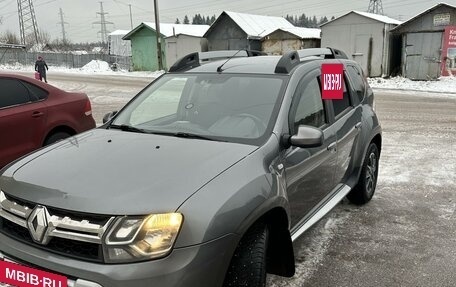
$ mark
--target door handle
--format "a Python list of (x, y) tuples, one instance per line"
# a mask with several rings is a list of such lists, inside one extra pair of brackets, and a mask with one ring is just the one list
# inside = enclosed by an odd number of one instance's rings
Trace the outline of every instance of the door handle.
[(332, 142), (334, 143), (329, 144), (327, 148), (328, 151), (332, 152), (336, 152), (337, 150), (337, 146), (336, 142)]
[(32, 114), (33, 119), (34, 118), (37, 118), (42, 116), (45, 114), (43, 113), (38, 111), (34, 111)]
[(358, 122), (355, 126), (356, 129), (359, 130), (362, 128), (362, 123), (360, 122)]

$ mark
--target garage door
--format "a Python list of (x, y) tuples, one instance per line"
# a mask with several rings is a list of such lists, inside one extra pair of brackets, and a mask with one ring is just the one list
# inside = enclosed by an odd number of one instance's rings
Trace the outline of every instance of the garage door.
[(406, 34), (406, 64), (405, 77), (416, 80), (424, 80), (437, 79), (440, 75), (440, 54), (443, 34), (440, 32), (431, 32), (427, 33), (410, 33)]

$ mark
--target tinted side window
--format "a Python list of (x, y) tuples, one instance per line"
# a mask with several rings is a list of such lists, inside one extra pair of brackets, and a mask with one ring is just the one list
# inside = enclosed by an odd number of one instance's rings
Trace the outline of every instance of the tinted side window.
[(301, 93), (294, 117), (293, 122), (293, 129), (292, 134), (296, 133), (299, 125), (307, 125), (317, 127), (323, 126), (326, 122), (325, 112), (321, 96), (319, 81), (315, 78), (302, 89), (297, 92)]
[(42, 100), (47, 98), (48, 94), (48, 92), (34, 85), (24, 81), (21, 81), (22, 84), (25, 85), (30, 92), (30, 93), (32, 100)]
[(333, 105), (334, 111), (334, 116), (336, 117), (346, 110), (348, 108), (351, 106), (351, 102), (349, 93), (347, 89), (346, 81), (346, 77), (344, 80), (344, 86), (343, 99), (341, 100), (331, 100)]
[(360, 102), (363, 100), (365, 91), (365, 85), (362, 74), (358, 69), (353, 66), (347, 66), (347, 70), (354, 86), (355, 87), (353, 87)]
[(0, 79), (0, 90), (2, 91), (0, 94), (0, 108), (22, 104), (30, 102), (29, 92), (18, 80), (12, 79)]

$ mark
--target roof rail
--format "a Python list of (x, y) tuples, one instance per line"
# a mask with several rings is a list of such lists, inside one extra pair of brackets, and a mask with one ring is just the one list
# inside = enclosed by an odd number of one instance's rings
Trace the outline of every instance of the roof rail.
[(348, 59), (347, 55), (343, 51), (336, 49), (331, 48), (312, 48), (289, 52), (283, 55), (277, 64), (275, 69), (275, 73), (287, 74), (296, 66), (300, 63), (302, 59), (320, 58), (327, 59)]
[(178, 60), (170, 67), (169, 72), (185, 71), (201, 65), (201, 64), (216, 60), (225, 59), (236, 57), (250, 57), (266, 55), (266, 54), (260, 51), (246, 50), (219, 50), (221, 51), (196, 52), (189, 54)]
[(275, 73), (278, 73), (287, 74), (296, 66), (300, 63), (300, 59), (299, 55), (297, 51), (292, 51), (287, 53), (282, 56), (277, 64), (275, 69)]
[(348, 59), (347, 55), (342, 51), (340, 50), (328, 47), (329, 48), (314, 48), (299, 50), (297, 51), (301, 59), (304, 58), (313, 56), (317, 56), (321, 57), (325, 59)]

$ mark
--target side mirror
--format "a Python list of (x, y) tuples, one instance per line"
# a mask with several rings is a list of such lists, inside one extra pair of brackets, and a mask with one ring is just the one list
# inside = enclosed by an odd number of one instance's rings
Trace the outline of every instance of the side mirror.
[(290, 141), (289, 139), (291, 145), (303, 148), (308, 148), (317, 147), (322, 145), (324, 140), (324, 135), (321, 129), (309, 126), (299, 126), (297, 134), (290, 137)]
[(107, 122), (113, 117), (117, 114), (117, 111), (114, 111), (110, 112), (104, 115), (103, 120), (103, 124), (105, 124)]

